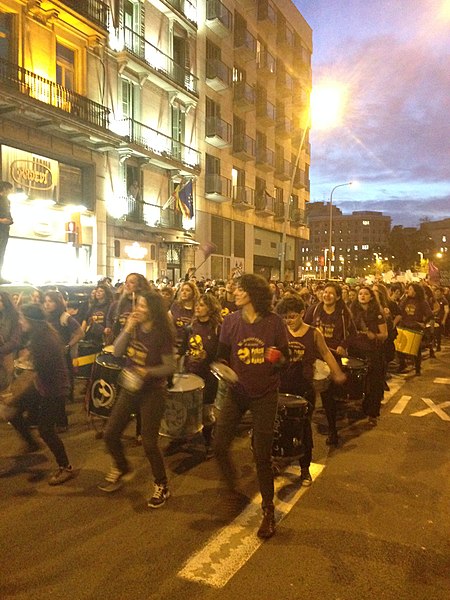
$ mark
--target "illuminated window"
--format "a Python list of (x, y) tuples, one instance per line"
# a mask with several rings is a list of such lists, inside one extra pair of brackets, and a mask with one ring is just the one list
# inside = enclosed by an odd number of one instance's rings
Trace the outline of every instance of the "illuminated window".
[(367, 220), (363, 220), (362, 223), (365, 227), (366, 226), (370, 225), (370, 221)]
[[(369, 245), (365, 244), (366, 245), (362, 245), (361, 248), (363, 250), (367, 250), (369, 249)], [(357, 247), (354, 248), (357, 249)]]
[(355, 251), (359, 250), (358, 249), (358, 245), (355, 245), (354, 248)]

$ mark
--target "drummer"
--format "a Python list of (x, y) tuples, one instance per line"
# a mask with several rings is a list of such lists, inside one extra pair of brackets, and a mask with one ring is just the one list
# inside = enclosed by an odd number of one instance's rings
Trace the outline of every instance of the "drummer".
[[(432, 309), (426, 299), (424, 289), (419, 283), (410, 283), (407, 288), (406, 295), (400, 303), (401, 320), (398, 327), (404, 327), (420, 333), (423, 333), (427, 323), (433, 319), (433, 314)], [(420, 348), (418, 353), (414, 358), (416, 375), (421, 375), (421, 353)], [(399, 367), (398, 372), (401, 373), (406, 370), (406, 358), (405, 354), (399, 352)]]
[(215, 421), (213, 408), (218, 386), (218, 379), (211, 373), (210, 365), (215, 359), (217, 351), (222, 320), (220, 304), (213, 294), (208, 293), (200, 296), (195, 305), (192, 325), (188, 329), (188, 349), (185, 361), (185, 368), (187, 372), (196, 374), (204, 380), (205, 384), (203, 392), (203, 426), (202, 430), (205, 446), (206, 458), (211, 458), (213, 454), (211, 446), (213, 428)]
[(103, 284), (99, 284), (94, 291), (93, 300), (84, 320), (82, 321), (81, 326), (85, 334), (84, 339), (91, 342), (100, 348), (104, 345), (104, 332), (107, 314), (113, 301), (113, 294), (110, 286)]
[(262, 498), (263, 519), (257, 534), (260, 538), (269, 538), (275, 533), (274, 498), (274, 482), (271, 459), (275, 419), (277, 414), (278, 390), (280, 383), (279, 366), (290, 357), (286, 329), (281, 318), (271, 311), (272, 296), (268, 283), (261, 275), (245, 274), (237, 282), (235, 293), (236, 304), (239, 310), (226, 316), (223, 322), (219, 341), (218, 360), (227, 363), (237, 374), (239, 382), (231, 388), (225, 399), (217, 420), (214, 441), (215, 454), (229, 491), (230, 504), (237, 503), (241, 497), (236, 490), (236, 471), (230, 455), (230, 447), (243, 414), (249, 409), (252, 413), (254, 433), (253, 446), (259, 485)]
[[(323, 291), (322, 301), (309, 307), (304, 318), (305, 323), (312, 325), (322, 331), (326, 343), (338, 362), (348, 354), (348, 343), (350, 336), (357, 332), (349, 310), (342, 299), (342, 290), (339, 284), (332, 282), (328, 282)], [(333, 381), (327, 390), (321, 392), (322, 405), (325, 411), (328, 425), (328, 436), (326, 440), (327, 445), (337, 446), (339, 441), (337, 430), (337, 408), (336, 399), (340, 390)]]
[(175, 373), (175, 363), (173, 350), (175, 334), (162, 298), (157, 292), (143, 292), (138, 298), (135, 310), (130, 314), (120, 335), (114, 342), (114, 355), (118, 357), (127, 354), (128, 369), (133, 381), (139, 380), (140, 385), (131, 387), (124, 376), (117, 399), (112, 409), (104, 435), (105, 442), (113, 462), (104, 482), (98, 488), (105, 492), (114, 492), (122, 487), (123, 483), (131, 477), (131, 469), (124, 453), (121, 436), (128, 423), (131, 413), (138, 407), (142, 421), (142, 444), (152, 470), (155, 484), (153, 493), (148, 502), (148, 507), (157, 508), (163, 506), (170, 495), (164, 462), (158, 443), (160, 424), (165, 408), (167, 393), (167, 376)]
[(302, 299), (296, 293), (281, 298), (274, 311), (283, 318), (287, 327), (289, 343), (289, 363), (283, 371), (281, 379), (280, 392), (297, 396), (301, 396), (309, 402), (308, 418), (305, 424), (303, 447), (304, 453), (299, 460), (301, 470), (300, 481), (302, 486), (307, 487), (311, 485), (312, 479), (309, 469), (312, 458), (313, 438), (311, 422), (313, 412), (315, 405), (315, 391), (312, 385), (314, 362), (319, 354), (327, 364), (332, 378), (336, 384), (343, 384), (346, 378), (335, 358), (327, 346), (322, 332), (318, 329), (304, 323), (305, 305)]
[[(176, 334), (176, 342), (177, 352), (180, 362), (185, 353), (187, 346), (187, 327), (191, 325), (194, 317), (194, 307), (200, 295), (198, 288), (194, 281), (184, 281), (178, 292), (177, 297), (170, 307), (169, 313), (175, 326)], [(177, 370), (182, 371), (181, 364)]]

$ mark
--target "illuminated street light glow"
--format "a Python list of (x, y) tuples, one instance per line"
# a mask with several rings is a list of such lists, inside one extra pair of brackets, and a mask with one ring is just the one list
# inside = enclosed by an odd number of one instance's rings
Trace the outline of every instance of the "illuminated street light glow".
[(343, 117), (348, 97), (348, 88), (343, 84), (330, 81), (321, 83), (314, 87), (311, 93), (311, 122), (313, 129), (318, 130), (329, 129), (341, 125), (343, 121)]

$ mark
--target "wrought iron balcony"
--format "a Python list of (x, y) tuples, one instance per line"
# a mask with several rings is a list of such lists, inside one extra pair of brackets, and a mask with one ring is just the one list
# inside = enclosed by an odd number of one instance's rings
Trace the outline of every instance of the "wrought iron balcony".
[(230, 124), (219, 117), (206, 117), (206, 140), (211, 144), (217, 147), (221, 148), (232, 145), (232, 128)]
[(188, 0), (164, 0), (165, 3), (170, 6), (176, 11), (181, 14), (189, 21), (197, 27), (197, 10), (196, 5)]
[(128, 118), (115, 122), (114, 128), (119, 134), (127, 138), (129, 143), (146, 151), (151, 155), (152, 162), (166, 169), (175, 166), (174, 163), (178, 163), (192, 170), (199, 171), (200, 167), (200, 152), (175, 139), (141, 123)]
[(115, 210), (119, 216), (118, 219), (154, 228), (159, 227), (183, 230), (183, 220), (182, 213), (173, 207), (164, 210), (161, 206), (148, 203), (144, 201), (135, 199), (132, 195), (118, 197), (115, 202)]
[(255, 205), (255, 190), (249, 187), (245, 186), (233, 186), (233, 194), (232, 199), (233, 207), (241, 210), (245, 210), (254, 209)]
[(61, 0), (63, 4), (65, 4), (101, 27), (106, 30), (108, 27), (108, 7), (106, 3), (100, 0)]
[(74, 118), (104, 129), (108, 128), (109, 122), (110, 109), (92, 100), (58, 84), (42, 77), (15, 64), (0, 59), (0, 81), (4, 90), (14, 90), (30, 99), (38, 101), (53, 108), (66, 113)]
[[(155, 84), (164, 89), (177, 89), (167, 83), (171, 82), (193, 95), (198, 97), (198, 78), (187, 69), (177, 63), (170, 57), (148, 41), (145, 38), (128, 27), (124, 27), (119, 33), (121, 45), (131, 55), (139, 60), (137, 64), (132, 66), (142, 73), (149, 73), (153, 75), (152, 80)], [(120, 56), (118, 62), (124, 62)]]

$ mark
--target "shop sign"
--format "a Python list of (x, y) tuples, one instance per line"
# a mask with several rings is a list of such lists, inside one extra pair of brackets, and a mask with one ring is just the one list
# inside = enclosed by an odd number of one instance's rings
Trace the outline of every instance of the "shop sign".
[(12, 180), (21, 187), (37, 190), (48, 190), (52, 188), (53, 184), (52, 172), (47, 166), (34, 161), (22, 160), (14, 160), (10, 166)]

